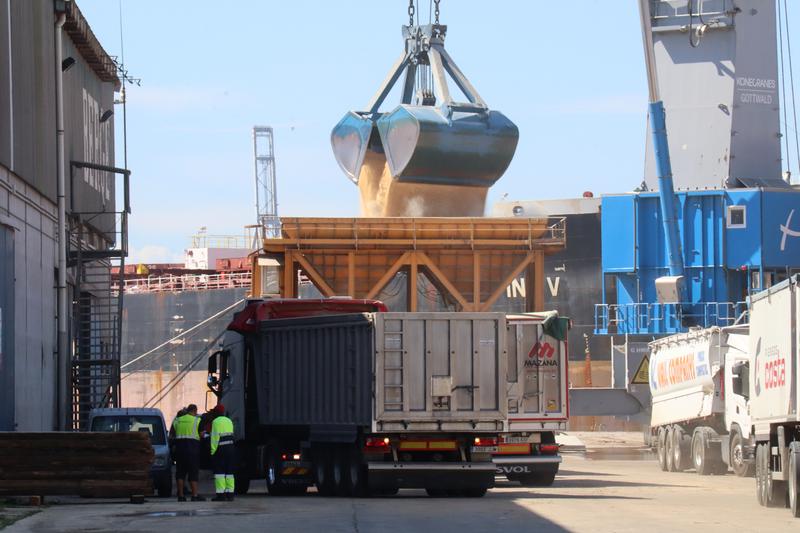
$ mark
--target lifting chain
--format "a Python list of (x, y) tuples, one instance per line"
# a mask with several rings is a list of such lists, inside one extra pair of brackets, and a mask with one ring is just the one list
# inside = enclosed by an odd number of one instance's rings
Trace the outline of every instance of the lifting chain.
[(440, 14), (440, 1), (442, 0), (434, 0), (435, 8), (435, 12), (434, 10), (435, 16), (435, 20), (434, 24), (439, 26), (440, 22), (439, 20)]
[(414, 0), (409, 0), (408, 12), (409, 18), (409, 26), (414, 26), (414, 17), (415, 13)]

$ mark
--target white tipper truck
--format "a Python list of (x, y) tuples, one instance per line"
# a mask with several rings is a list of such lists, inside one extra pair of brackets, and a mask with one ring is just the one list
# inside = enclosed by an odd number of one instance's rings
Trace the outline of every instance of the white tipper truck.
[(794, 517), (800, 516), (800, 503), (798, 499), (798, 486), (800, 475), (800, 393), (798, 389), (798, 358), (800, 354), (798, 315), (800, 308), (799, 276), (795, 276), (759, 293), (750, 299), (750, 351), (752, 358), (752, 378), (750, 382), (750, 409), (756, 446), (755, 461), (757, 497), (760, 504), (767, 506), (789, 506)]
[(702, 475), (727, 473), (729, 465), (738, 476), (750, 475), (753, 464), (753, 442), (751, 438), (751, 423), (748, 408), (748, 376), (750, 364), (747, 325), (722, 328), (695, 329), (651, 342), (649, 374), (652, 397), (652, 410), (650, 427), (651, 441), (655, 443), (659, 464), (662, 470), (676, 472), (693, 468)]

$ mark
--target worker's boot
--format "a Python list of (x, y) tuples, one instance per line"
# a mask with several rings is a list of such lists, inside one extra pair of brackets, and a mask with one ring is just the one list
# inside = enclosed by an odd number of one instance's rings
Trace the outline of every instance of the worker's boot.
[(225, 494), (227, 501), (234, 501), (234, 494), (230, 492), (226, 493)]
[(187, 500), (188, 499), (184, 496), (178, 496), (177, 499), (178, 502), (186, 502)]
[(198, 496), (193, 496), (191, 497), (191, 501), (196, 502), (202, 502), (207, 500), (202, 496), (196, 495)]
[(223, 502), (228, 501), (228, 499), (224, 493), (217, 493), (214, 498), (211, 499), (211, 501), (216, 502)]

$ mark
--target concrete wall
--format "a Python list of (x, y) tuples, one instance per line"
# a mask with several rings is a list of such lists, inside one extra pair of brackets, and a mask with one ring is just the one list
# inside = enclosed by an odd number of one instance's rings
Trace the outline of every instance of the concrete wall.
[[(168, 424), (171, 422), (178, 410), (191, 403), (197, 404), (200, 413), (212, 408), (216, 405), (216, 397), (208, 392), (208, 406), (206, 402), (208, 388), (206, 387), (207, 372), (204, 365), (199, 365), (204, 369), (191, 371), (165, 396), (164, 400), (146, 406), (160, 408)], [(148, 371), (130, 373), (123, 373), (121, 385), (121, 407), (142, 407), (173, 379), (177, 375), (175, 371)]]
[(56, 395), (56, 294), (55, 287), (56, 245), (56, 206), (4, 166), (0, 164), (0, 225), (12, 228), (14, 244), (14, 271), (13, 284), (0, 284), (0, 290), (7, 294), (13, 290), (14, 328), (10, 334), (13, 339), (12, 349), (14, 378), (13, 393), (0, 396), (13, 404), (13, 420), (10, 426), (0, 428), (24, 431), (49, 430), (55, 429)]

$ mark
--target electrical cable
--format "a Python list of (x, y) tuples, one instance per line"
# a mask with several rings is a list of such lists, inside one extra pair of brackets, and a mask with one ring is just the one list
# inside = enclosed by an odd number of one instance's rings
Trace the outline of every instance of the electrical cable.
[(787, 57), (789, 66), (790, 80), (790, 86), (792, 98), (793, 117), (793, 121), (795, 136), (795, 146), (797, 159), (800, 159), (800, 138), (798, 135), (798, 125), (796, 101), (793, 71), (793, 64), (791, 48), (791, 40), (789, 31), (788, 10), (788, 5), (787, 0), (784, 0), (784, 20), (786, 32), (787, 50)]
[[(163, 400), (163, 398), (173, 390), (203, 358), (211, 348), (224, 334), (226, 330), (223, 330), (213, 339), (186, 365), (168, 382), (148, 400), (144, 403), (145, 407), (149, 407)], [(157, 398), (158, 400), (152, 401)]]
[(786, 169), (791, 177), (791, 161), (788, 131), (788, 101), (786, 98), (786, 81), (784, 60), (783, 23), (782, 17), (786, 17), (784, 13), (782, 16), (781, 2), (778, 2), (778, 21), (779, 43), (779, 55), (781, 79), (782, 101), (783, 103), (782, 108), (784, 119), (784, 134), (786, 165)]
[(187, 335), (191, 332), (196, 330), (203, 325), (231, 310), (240, 305), (245, 301), (245, 299), (241, 299), (236, 302), (208, 318), (197, 324), (150, 350), (121, 365), (120, 369), (123, 369), (140, 360), (152, 354), (158, 350)]

